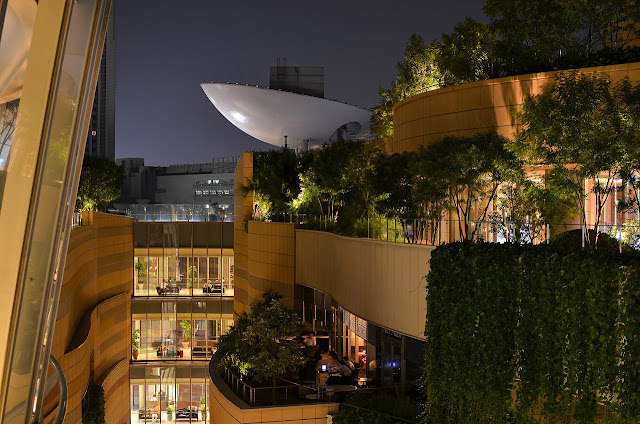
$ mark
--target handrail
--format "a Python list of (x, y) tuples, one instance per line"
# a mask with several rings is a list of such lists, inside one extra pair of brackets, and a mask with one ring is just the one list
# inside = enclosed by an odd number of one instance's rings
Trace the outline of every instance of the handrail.
[[(289, 388), (300, 387), (304, 387), (316, 392), (318, 388), (309, 387), (295, 383), (287, 386), (276, 386), (254, 387), (245, 382), (239, 377), (234, 374), (231, 370), (225, 367), (222, 367), (224, 381), (233, 391), (234, 387), (237, 392), (242, 394), (243, 401), (247, 398), (247, 392), (248, 390), (249, 406), (255, 406), (256, 400), (256, 391), (265, 390), (272, 390), (285, 389), (285, 395), (287, 395)], [(280, 380), (287, 381), (282, 379)]]
[(66, 413), (67, 399), (67, 383), (63, 372), (60, 366), (54, 357), (50, 354), (50, 361), (54, 368), (55, 373), (60, 391), (58, 405), (56, 414), (53, 421), (53, 424), (62, 424)]
[[(54, 369), (54, 374), (48, 378), (45, 385), (43, 400), (51, 390), (53, 385), (54, 377), (57, 382), (60, 391), (56, 414), (52, 422), (54, 424), (62, 424), (66, 413), (67, 399), (67, 383), (63, 372), (60, 366), (54, 357), (51, 354), (49, 360)], [(26, 405), (26, 401), (23, 401), (6, 413), (2, 422), (10, 422), (15, 418), (22, 414)], [(43, 422), (42, 417), (34, 418), (34, 422)]]

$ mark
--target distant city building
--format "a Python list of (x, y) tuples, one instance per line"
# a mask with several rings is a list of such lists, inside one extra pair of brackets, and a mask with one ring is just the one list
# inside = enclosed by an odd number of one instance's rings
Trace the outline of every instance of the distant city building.
[(125, 178), (121, 191), (121, 196), (114, 201), (114, 207), (127, 213), (139, 221), (232, 221), (233, 215), (234, 171), (239, 157), (214, 158), (210, 163), (172, 165), (164, 167), (156, 166), (144, 166), (144, 158), (119, 158), (115, 162), (124, 168)]
[(107, 29), (107, 33), (101, 58), (100, 67), (86, 143), (85, 156), (104, 158), (115, 161), (115, 121), (116, 47), (113, 2), (112, 4)]
[(324, 67), (312, 66), (287, 66), (286, 58), (278, 58), (277, 65), (270, 68), (270, 76), (269, 89), (287, 91), (300, 94), (324, 98)]

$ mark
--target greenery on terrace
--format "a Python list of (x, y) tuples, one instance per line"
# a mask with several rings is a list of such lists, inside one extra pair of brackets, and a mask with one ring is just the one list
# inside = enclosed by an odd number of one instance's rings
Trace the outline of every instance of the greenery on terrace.
[(640, 61), (640, 47), (631, 45), (640, 38), (640, 8), (636, 0), (487, 0), (482, 10), (490, 23), (485, 24), (468, 17), (456, 24), (452, 32), (426, 44), (419, 35), (413, 34), (406, 46), (403, 60), (396, 65), (397, 76), (388, 89), (379, 89), (380, 100), (372, 119), (372, 132), (379, 137), (391, 136), (393, 132), (392, 108), (396, 103), (415, 94), (444, 87), (493, 78), (538, 72), (579, 68)]
[(109, 203), (120, 195), (121, 186), (125, 178), (123, 168), (119, 166), (107, 159), (103, 158), (85, 157), (83, 161), (77, 194), (75, 209), (76, 212), (91, 210), (103, 211), (106, 212)]
[[(306, 214), (314, 217), (307, 220), (307, 226), (351, 236), (375, 236), (382, 239), (435, 243), (441, 220), (452, 216), (463, 240), (479, 240), (481, 222), (489, 222), (493, 230), (512, 242), (529, 243), (539, 236), (547, 224), (559, 225), (576, 216), (593, 221), (593, 229), (601, 229), (605, 207), (610, 196), (618, 196), (617, 211), (638, 213), (640, 186), (640, 85), (626, 79), (615, 83), (602, 74), (585, 75), (570, 71), (557, 74), (554, 82), (546, 86), (541, 94), (527, 99), (517, 116), (524, 125), (513, 142), (492, 132), (460, 137), (447, 136), (415, 152), (384, 154), (375, 142), (355, 142), (341, 141), (298, 156), (287, 150), (275, 150), (254, 155), (254, 178), (244, 188), (245, 192), (254, 191), (254, 219), (268, 219), (277, 214)], [(544, 171), (526, 175), (524, 165), (535, 165)], [(586, 231), (587, 244), (595, 247), (598, 231), (592, 241)], [(586, 205), (588, 195), (595, 199), (595, 207)], [(583, 182), (588, 179), (594, 183), (587, 191)], [(405, 231), (415, 219), (417, 224), (410, 233)], [(637, 237), (624, 235), (624, 239), (637, 241)], [(633, 227), (624, 230), (633, 234)], [(388, 227), (387, 219), (394, 221)]]
[(249, 314), (243, 313), (227, 333), (221, 337), (215, 356), (218, 360), (219, 367), (228, 369), (245, 382), (258, 386), (270, 385), (275, 388), (278, 378), (298, 369), (307, 360), (302, 356), (298, 343), (289, 341), (305, 331), (300, 318), (280, 301), (281, 296), (270, 290), (263, 294), (263, 300), (252, 305)]

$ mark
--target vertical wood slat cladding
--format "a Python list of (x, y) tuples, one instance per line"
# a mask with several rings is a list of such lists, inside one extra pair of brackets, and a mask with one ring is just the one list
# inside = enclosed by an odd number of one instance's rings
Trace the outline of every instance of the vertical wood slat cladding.
[[(106, 423), (129, 422), (129, 395), (130, 321), (130, 301), (133, 284), (133, 223), (130, 218), (94, 212), (90, 212), (83, 215), (83, 226), (74, 228), (71, 232), (65, 266), (52, 348), (52, 354), (59, 362), (67, 380), (68, 392), (68, 402), (65, 423), (82, 423), (82, 398), (89, 383), (101, 384), (105, 390)], [(54, 409), (47, 417), (49, 422), (54, 415), (56, 398), (51, 405), (47, 405), (44, 411)]]
[(249, 152), (244, 152), (240, 158), (237, 164), (234, 176), (234, 266), (235, 270), (234, 279), (234, 315), (238, 316), (244, 312), (248, 312), (250, 303), (249, 296), (248, 269), (248, 259), (247, 234), (245, 231), (245, 223), (251, 220), (253, 211), (253, 197), (252, 193), (244, 197), (241, 187), (253, 178), (253, 154)]

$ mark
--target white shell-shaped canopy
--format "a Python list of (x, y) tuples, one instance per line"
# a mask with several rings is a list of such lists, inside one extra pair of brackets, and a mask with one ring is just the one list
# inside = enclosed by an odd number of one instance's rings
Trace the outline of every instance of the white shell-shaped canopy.
[(308, 140), (308, 148), (318, 148), (327, 143), (334, 132), (346, 124), (353, 133), (354, 127), (358, 136), (368, 132), (372, 112), (358, 107), (332, 100), (305, 95), (259, 87), (224, 83), (205, 83), (201, 85), (206, 95), (223, 116), (242, 131), (264, 142), (277, 146), (284, 146), (286, 135), (289, 148), (303, 145)]

